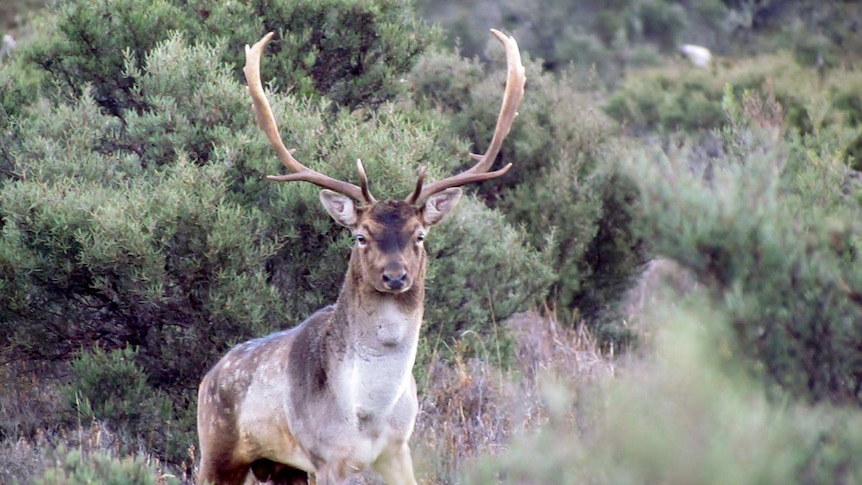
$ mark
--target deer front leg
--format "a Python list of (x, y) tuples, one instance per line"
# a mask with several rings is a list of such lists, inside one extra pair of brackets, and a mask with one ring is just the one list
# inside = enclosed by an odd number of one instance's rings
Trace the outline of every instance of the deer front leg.
[(385, 452), (377, 459), (373, 466), (376, 471), (382, 476), (388, 485), (416, 485), (417, 483), (414, 476), (412, 460), (409, 448), (406, 443), (402, 443), (401, 445)]

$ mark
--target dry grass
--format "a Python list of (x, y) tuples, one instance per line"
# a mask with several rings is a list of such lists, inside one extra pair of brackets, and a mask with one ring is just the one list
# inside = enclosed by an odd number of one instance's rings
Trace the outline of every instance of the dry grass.
[(0, 441), (0, 479), (0, 484), (11, 484), (16, 482), (25, 483), (34, 477), (42, 474), (50, 460), (49, 454), (53, 447), (46, 438), (45, 433), (39, 433), (35, 439), (20, 438), (14, 441)]
[(79, 422), (69, 425), (68, 410), (64, 406), (58, 383), (62, 381), (63, 367), (46, 363), (41, 365), (21, 363), (11, 364), (0, 365), (0, 463), (0, 485), (28, 484), (45, 474), (46, 468), (59, 466), (65, 461), (67, 450), (80, 450), (84, 457), (97, 454), (117, 458), (125, 458), (129, 455), (120, 449), (132, 449), (137, 450), (134, 456), (143, 459), (161, 478), (158, 483), (165, 483), (164, 478), (174, 476), (191, 485), (191, 473), (187, 470), (168, 470), (153, 454), (148, 452), (145, 443), (138, 441), (137, 445), (129, 447), (129, 443), (138, 439), (114, 432), (107, 425), (97, 422)]
[(42, 366), (6, 363), (0, 366), (0, 437), (0, 484), (10, 484), (17, 480), (22, 483), (27, 483), (27, 479), (42, 473), (49, 459), (50, 451), (54, 448), (51, 437), (56, 434), (51, 428), (60, 425), (57, 404), (60, 398), (58, 388), (47, 379), (39, 379), (38, 375), (53, 375), (56, 371), (49, 365)]
[(582, 328), (578, 330), (562, 326), (554, 317), (543, 318), (534, 313), (524, 313), (509, 319), (504, 325), (516, 342), (514, 358), (509, 369), (501, 370), (478, 358), (464, 359), (457, 352), (453, 363), (435, 361), (430, 365), (428, 383), (420, 392), (420, 410), (413, 441), (414, 457), (420, 482), (432, 484), (458, 483), (462, 471), (477, 459), (495, 455), (505, 450), (513, 436), (533, 430), (548, 422), (548, 408), (554, 406), (554, 396), (548, 393), (547, 380), (553, 380), (571, 388), (579, 388), (597, 378), (614, 375), (614, 362), (599, 353), (596, 343)]

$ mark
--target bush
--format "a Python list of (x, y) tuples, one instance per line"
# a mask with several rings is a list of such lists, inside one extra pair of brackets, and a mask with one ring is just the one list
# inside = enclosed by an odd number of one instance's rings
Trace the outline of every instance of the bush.
[(649, 0), (639, 3), (638, 8), (638, 31), (632, 37), (642, 36), (646, 39), (655, 43), (665, 50), (673, 50), (677, 44), (677, 38), (687, 22), (685, 9), (679, 4), (658, 0)]
[(361, 2), (353, 0), (303, 1), (275, 1), (252, 0), (236, 1), (124, 0), (110, 4), (94, 0), (58, 4), (56, 27), (51, 36), (39, 39), (20, 53), (48, 73), (46, 85), (58, 84), (64, 96), (81, 97), (87, 84), (92, 86), (92, 94), (98, 105), (113, 115), (125, 117), (125, 110), (141, 111), (155, 109), (141, 99), (136, 76), (124, 69), (127, 58), (142, 66), (149, 52), (175, 32), (202, 43), (224, 42), (218, 60), (228, 66), (236, 78), (240, 79), (244, 56), (243, 45), (255, 43), (267, 30), (280, 33), (270, 49), (273, 53), (269, 75), (281, 89), (296, 91), (300, 96), (323, 96), (333, 101), (333, 107), (377, 106), (401, 93), (400, 75), (410, 69), (416, 57), (438, 34), (411, 14), (410, 7), (396, 0)]
[(147, 52), (167, 36), (168, 31), (188, 31), (194, 24), (194, 19), (181, 9), (164, 0), (127, 0), (109, 5), (97, 2), (70, 2), (61, 4), (57, 12), (56, 31), (49, 37), (41, 38), (32, 46), (21, 53), (49, 74), (48, 83), (60, 83), (63, 94), (79, 98), (88, 84), (92, 85), (94, 99), (111, 114), (118, 115), (128, 108), (140, 110), (146, 107), (133, 97), (134, 79), (123, 71), (124, 56), (129, 56), (142, 65)]
[(31, 103), (38, 98), (40, 85), (43, 76), (41, 71), (25, 61), (21, 55), (14, 55), (0, 61), (0, 129), (5, 129), (9, 122), (8, 117), (22, 115), (27, 105)]
[[(252, 336), (264, 320), (276, 318), (266, 312), (278, 309), (277, 295), (267, 283), (263, 265), (277, 246), (268, 232), (268, 221), (258, 211), (229, 202), (225, 162), (198, 167), (185, 161), (182, 155), (165, 171), (143, 167), (137, 152), (105, 150), (106, 139), (116, 144), (116, 119), (100, 114), (95, 104), (86, 100), (72, 106), (63, 106), (44, 116), (33, 116), (19, 133), (19, 157), (39, 162), (19, 167), (24, 179), (5, 185), (0, 195), (3, 226), (0, 265), (3, 269), (3, 335), (32, 357), (62, 359), (100, 339), (105, 341), (108, 350), (128, 345), (141, 347), (140, 357), (154, 379), (169, 385), (196, 380), (201, 367), (221, 353), (220, 348), (233, 339)], [(167, 112), (133, 119), (127, 133)], [(196, 334), (201, 348), (189, 347), (189, 332)], [(165, 369), (181, 372), (185, 375), (164, 376)]]
[[(611, 122), (600, 113), (590, 98), (579, 92), (569, 76), (559, 78), (541, 73), (538, 64), (525, 60), (529, 85), (518, 116), (494, 166), (498, 168), (511, 161), (513, 169), (504, 176), (480, 185), (478, 195), (505, 214), (509, 221), (525, 228), (530, 245), (546, 257), (555, 272), (550, 291), (551, 305), (576, 320), (586, 319), (604, 343), (624, 343), (630, 336), (620, 328), (616, 306), (642, 262), (641, 244), (635, 234), (629, 212), (634, 193), (627, 183), (613, 173), (614, 161), (620, 151)], [(502, 93), (504, 70), (503, 60), (498, 60), (493, 70), (485, 75), (474, 65), (438, 53), (419, 62), (413, 76), (419, 103), (453, 110), (453, 118), (448, 128), (453, 138), (457, 135), (466, 136), (476, 151), (483, 152), (493, 133)], [(454, 79), (447, 86), (445, 79)]]
[(512, 0), (495, 1), (478, 0), (469, 2), (418, 1), (417, 8), (427, 18), (439, 22), (444, 26), (452, 43), (457, 43), (464, 56), (471, 58), (478, 57), (484, 59), (495, 57), (496, 41), (489, 42), (488, 27), (505, 28), (513, 33), (523, 51), (528, 53), (549, 71), (564, 72), (572, 63), (583, 73), (598, 74), (599, 78), (612, 84), (620, 73), (618, 54), (623, 51), (628, 40), (625, 26), (634, 14), (631, 0), (566, 2), (551, 0), (516, 1)]
[(671, 132), (680, 131), (712, 130), (722, 125), (725, 120), (721, 106), (725, 85), (732, 84), (738, 97), (745, 90), (770, 90), (782, 107), (785, 121), (789, 129), (805, 133), (832, 126), (843, 126), (858, 128), (862, 104), (857, 101), (862, 76), (858, 71), (849, 69), (834, 69), (828, 78), (820, 78), (814, 70), (798, 66), (786, 53), (740, 60), (730, 65), (718, 64), (708, 71), (685, 65), (672, 67), (643, 69), (632, 73), (617, 91), (608, 98), (604, 108), (608, 115), (639, 133), (647, 131)]
[(103, 453), (95, 453), (87, 454), (79, 450), (72, 450), (66, 454), (56, 466), (47, 470), (44, 475), (34, 481), (34, 485), (88, 485), (93, 484), (116, 485), (153, 485), (165, 483), (170, 484), (178, 484), (178, 480), (168, 477), (159, 477), (156, 471), (152, 469), (141, 459), (126, 458), (122, 459), (117, 459)]
[(265, 18), (266, 30), (280, 30), (285, 26), (291, 26), (273, 50), (277, 79), (284, 79), (282, 86), (295, 86), (298, 94), (304, 96), (319, 92), (338, 105), (354, 108), (362, 106), (378, 106), (399, 94), (401, 86), (400, 77), (410, 70), (418, 55), (440, 35), (437, 30), (426, 25), (413, 15), (409, 4), (399, 0), (379, 0), (373, 3), (355, 0), (302, 0), (272, 4), (267, 1), (255, 1), (256, 15)]
[(637, 131), (653, 130), (666, 132), (711, 129), (719, 125), (723, 118), (720, 106), (721, 91), (723, 87), (714, 75), (704, 70), (685, 66), (675, 69), (648, 69), (628, 77), (619, 90), (609, 97), (604, 108), (609, 116)]
[[(547, 287), (554, 278), (547, 256), (532, 249), (524, 232), (508, 224), (501, 213), (489, 210), (473, 199), (461, 200), (458, 208), (432, 237), (429, 244), (428, 302), (426, 309), (426, 335), (451, 342), (451, 337), (461, 336), (465, 330), (471, 330), (481, 336), (493, 335), (496, 331), (495, 324), (516, 312), (537, 303), (545, 297)], [(445, 257), (456, 253), (458, 257)]]
[[(574, 66), (579, 79), (600, 83), (609, 87), (615, 87), (627, 71), (633, 68), (662, 64), (661, 54), (672, 54), (681, 43), (694, 43), (707, 46), (717, 53), (730, 54), (740, 42), (728, 33), (726, 26), (732, 11), (719, 0), (703, 0), (696, 2), (678, 2), (663, 0), (626, 0), (563, 2), (556, 0), (476, 0), (465, 2), (419, 0), (416, 5), (422, 15), (443, 25), (453, 43), (457, 43), (465, 56), (486, 59), (494, 56), (486, 35), (488, 26), (501, 26), (512, 32), (523, 49), (540, 62), (544, 70), (562, 74)], [(746, 43), (741, 49), (749, 47)]]
[(460, 56), (460, 52), (443, 49), (435, 49), (427, 52), (420, 57), (411, 75), (412, 87), (414, 91), (413, 99), (420, 110), (427, 111), (437, 108), (456, 113), (471, 104), (471, 93), (481, 81), (485, 72), (484, 66), (475, 58), (469, 59)]
[(862, 235), (858, 222), (859, 200), (835, 189), (849, 182), (841, 140), (833, 130), (824, 130), (817, 136), (790, 136), (787, 151), (778, 143), (781, 138), (781, 111), (773, 97), (747, 93), (738, 99), (729, 87), (723, 100), (729, 123), (722, 132), (727, 158), (715, 162), (708, 185), (685, 167), (640, 160), (630, 174), (640, 191), (644, 239), (649, 240), (657, 253), (673, 258), (693, 272), (726, 310), (740, 353), (747, 358), (752, 370), (773, 389), (811, 400), (862, 403), (862, 364), (858, 358), (862, 335), (857, 323), (862, 316), (859, 293), (862, 276), (857, 259)]
[(172, 436), (171, 429), (177, 430), (171, 402), (167, 395), (149, 385), (147, 372), (137, 364), (138, 350), (128, 347), (108, 352), (97, 346), (88, 351), (82, 351), (71, 363), (71, 382), (61, 389), (66, 407), (73, 411), (77, 423), (97, 421), (106, 423), (127, 440), (120, 449), (122, 454), (135, 452), (140, 440), (147, 444), (147, 449), (178, 460), (194, 441), (193, 436)]
[(825, 68), (834, 67), (848, 60), (857, 60), (862, 44), (856, 32), (858, 27), (852, 19), (858, 18), (862, 10), (857, 2), (833, 2), (827, 3), (810, 0), (791, 2), (755, 2), (722, 0), (728, 9), (728, 14), (724, 20), (725, 30), (734, 35), (742, 52), (769, 52), (779, 50), (792, 50), (798, 61), (808, 67), (820, 66)]

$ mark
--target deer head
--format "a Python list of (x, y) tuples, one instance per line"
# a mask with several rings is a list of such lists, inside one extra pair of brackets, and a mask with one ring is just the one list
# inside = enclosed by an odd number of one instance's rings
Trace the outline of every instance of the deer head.
[(324, 188), (320, 193), (321, 203), (336, 222), (350, 229), (356, 240), (351, 263), (363, 277), (363, 283), (382, 293), (401, 293), (409, 291), (424, 269), (424, 256), (423, 241), (430, 227), (439, 222), (454, 208), (461, 196), (460, 186), (501, 176), (509, 170), (511, 163), (496, 171), (489, 171), (517, 114), (517, 108), (524, 94), (525, 75), (517, 45), (513, 39), (496, 30), (491, 31), (505, 47), (508, 67), (508, 76), (501, 109), (490, 146), (484, 155), (471, 155), (478, 162), (469, 170), (436, 182), (424, 184), (425, 167), (420, 168), (415, 189), (402, 201), (377, 201), (370, 192), (367, 177), (361, 161), (357, 160), (357, 169), (360, 181), (360, 186), (331, 178), (304, 166), (293, 157), (293, 151), (286, 148), (281, 137), (269, 103), (263, 91), (260, 75), (260, 59), (273, 34), (269, 34), (251, 47), (246, 47), (246, 63), (244, 70), (258, 125), (264, 131), (282, 163), (290, 173), (267, 177), (277, 181), (307, 181)]
[(455, 206), (461, 195), (461, 189), (451, 188), (429, 197), (420, 207), (401, 201), (383, 201), (359, 206), (349, 197), (327, 189), (320, 191), (320, 198), (323, 205), (335, 221), (351, 230), (355, 243), (352, 259), (355, 263), (354, 273), (368, 276), (363, 282), (382, 293), (403, 293), (409, 291), (417, 277), (421, 276), (424, 264), (423, 242), (430, 227), (440, 221)]

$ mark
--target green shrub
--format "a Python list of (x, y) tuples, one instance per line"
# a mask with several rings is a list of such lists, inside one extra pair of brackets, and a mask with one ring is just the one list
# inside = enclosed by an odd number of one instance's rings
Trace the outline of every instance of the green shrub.
[(324, 96), (333, 101), (333, 107), (377, 106), (401, 93), (400, 75), (410, 69), (416, 57), (437, 35), (436, 30), (422, 24), (411, 12), (409, 5), (393, 0), (362, 2), (353, 0), (303, 1), (270, 1), (252, 0), (235, 1), (125, 0), (109, 3), (96, 0), (57, 3), (56, 31), (22, 50), (21, 54), (48, 73), (45, 80), (46, 85), (59, 85), (61, 94), (79, 98), (88, 84), (98, 104), (109, 113), (124, 117), (127, 109), (137, 112), (156, 109), (141, 99), (138, 78), (123, 68), (128, 57), (141, 66), (151, 50), (175, 32), (190, 40), (203, 43), (223, 42), (218, 58), (239, 78), (244, 58), (243, 45), (255, 43), (267, 30), (279, 33), (270, 50), (273, 54), (269, 79), (275, 79), (275, 85), (286, 90), (294, 90), (301, 96)]
[[(85, 453), (80, 450), (72, 450), (59, 460), (56, 466), (48, 469), (43, 476), (35, 479), (34, 485), (89, 485), (93, 484), (112, 485), (153, 485), (165, 483), (170, 484), (176, 484), (180, 481), (170, 477), (158, 476), (158, 473), (139, 458), (130, 458), (118, 459), (104, 453)], [(60, 454), (64, 454), (63, 450), (59, 450)]]
[(41, 71), (28, 64), (22, 55), (14, 55), (0, 61), (0, 129), (5, 129), (9, 122), (8, 117), (21, 116), (27, 105), (36, 100), (39, 94), (39, 88), (43, 76)]
[(94, 421), (105, 423), (127, 441), (120, 446), (123, 453), (135, 452), (140, 440), (147, 444), (147, 449), (174, 458), (182, 457), (184, 453), (193, 442), (193, 437), (179, 433), (175, 424), (171, 401), (165, 393), (149, 386), (147, 372), (137, 364), (138, 350), (128, 347), (108, 352), (97, 346), (88, 351), (83, 351), (70, 363), (71, 382), (60, 390), (68, 407), (74, 413), (77, 423), (88, 423)]
[(584, 79), (597, 73), (599, 78), (612, 85), (621, 72), (619, 61), (620, 53), (626, 50), (628, 41), (626, 26), (635, 14), (632, 0), (564, 2), (549, 0), (458, 1), (426, 1), (417, 1), (417, 9), (428, 19), (439, 22), (445, 27), (452, 44), (456, 42), (464, 56), (471, 58), (478, 57), (484, 59), (495, 57), (496, 41), (489, 42), (488, 27), (505, 28), (514, 34), (521, 48), (540, 63), (545, 70), (564, 73), (573, 63)]
[[(221, 352), (216, 348), (238, 337), (252, 335), (277, 307), (277, 295), (266, 282), (263, 264), (275, 249), (265, 217), (251, 208), (246, 209), (227, 201), (224, 165), (211, 165), (200, 169), (181, 160), (166, 173), (142, 171), (131, 156), (112, 160), (98, 154), (80, 153), (89, 147), (81, 133), (92, 134), (92, 125), (80, 123), (82, 111), (95, 114), (96, 106), (86, 103), (78, 109), (68, 110), (69, 119), (79, 120), (80, 130), (56, 134), (69, 142), (34, 146), (39, 150), (47, 147), (42, 166), (34, 165), (24, 172), (28, 180), (7, 185), (0, 194), (4, 222), (0, 265), (5, 271), (4, 309), (10, 313), (2, 326), (5, 335), (34, 356), (62, 358), (93, 342), (87, 335), (112, 337), (110, 341), (139, 346), (154, 378), (162, 380), (165, 360), (175, 363), (166, 367), (185, 373), (185, 379), (197, 378), (199, 368)], [(197, 332), (201, 348), (188, 347), (187, 332)], [(57, 113), (51, 122), (63, 127), (64, 115)], [(41, 132), (40, 137), (50, 137), (50, 132)]]
[(88, 84), (92, 85), (94, 99), (109, 112), (116, 115), (129, 108), (140, 110), (146, 107), (132, 95), (135, 80), (123, 71), (124, 55), (128, 55), (142, 65), (147, 52), (164, 39), (169, 31), (188, 31), (196, 20), (167, 0), (126, 0), (112, 3), (89, 1), (58, 4), (56, 29), (49, 37), (39, 38), (35, 44), (21, 53), (49, 74), (47, 82), (60, 84), (62, 91), (69, 96), (80, 97)]
[(335, 104), (354, 108), (362, 106), (378, 106), (399, 94), (401, 87), (400, 76), (409, 71), (418, 55), (440, 35), (437, 30), (426, 25), (412, 14), (410, 4), (399, 0), (379, 0), (372, 2), (353, 0), (304, 0), (274, 3), (257, 0), (253, 3), (256, 15), (264, 19), (265, 30), (284, 31), (281, 41), (272, 48), (275, 74), (285, 88), (292, 87), (302, 96), (318, 93), (332, 100)]
[(420, 109), (425, 111), (437, 108), (452, 112), (456, 112), (471, 104), (471, 93), (477, 84), (481, 82), (485, 70), (477, 59), (469, 59), (462, 57), (458, 51), (435, 49), (427, 52), (420, 57), (411, 75), (415, 101)]
[(638, 219), (643, 222), (644, 237), (658, 254), (673, 258), (693, 272), (723, 306), (741, 354), (747, 358), (751, 369), (771, 387), (808, 400), (862, 403), (862, 362), (857, 358), (862, 332), (856, 323), (862, 318), (859, 294), (862, 280), (857, 254), (862, 235), (858, 222), (859, 199), (845, 196), (839, 188), (849, 181), (840, 133), (825, 129), (815, 136), (791, 135), (786, 149), (781, 143), (781, 111), (774, 98), (747, 93), (738, 99), (729, 86), (723, 102), (729, 123), (722, 131), (727, 158), (715, 161), (708, 186), (687, 168), (666, 162), (638, 161), (630, 173), (641, 194)]
[(677, 44), (677, 38), (687, 22), (685, 9), (679, 4), (658, 0), (649, 0), (638, 3), (638, 27), (636, 34), (642, 36), (646, 39), (657, 44), (664, 50), (673, 50)]
[[(848, 145), (846, 155), (850, 162), (851, 167), (856, 170), (862, 170), (862, 93), (862, 74), (854, 70), (837, 70), (830, 73), (830, 83), (827, 90), (828, 95), (820, 98), (820, 106), (814, 105), (813, 109), (819, 108), (820, 113), (816, 114), (814, 123), (816, 128), (833, 125), (842, 125), (847, 127), (848, 135), (854, 139)], [(824, 107), (823, 97), (832, 102)]]
[(576, 67), (577, 79), (588, 80), (612, 88), (618, 85), (623, 76), (633, 68), (663, 64), (662, 55), (674, 53), (680, 44), (693, 42), (707, 46), (717, 53), (732, 54), (738, 49), (743, 50), (749, 47), (728, 32), (727, 24), (732, 12), (721, 0), (703, 0), (696, 2), (676, 2), (664, 0), (620, 0), (564, 2), (558, 0), (444, 1), (418, 0), (417, 7), (424, 17), (442, 24), (452, 42), (457, 43), (465, 57), (486, 59), (493, 56), (494, 47), (489, 47), (487, 26), (502, 26), (514, 34), (523, 50), (540, 63), (544, 70), (560, 74)]
[[(429, 239), (428, 302), (426, 309), (426, 335), (451, 341), (451, 337), (460, 337), (466, 329), (483, 336), (495, 335), (495, 324), (516, 312), (536, 303), (545, 297), (547, 287), (554, 277), (546, 255), (532, 249), (524, 231), (516, 229), (506, 222), (502, 213), (489, 210), (476, 200), (469, 199), (460, 201), (458, 208)], [(456, 253), (458, 257), (445, 257)]]
[(803, 0), (794, 2), (724, 2), (730, 7), (726, 22), (727, 30), (735, 34), (745, 52), (766, 52), (778, 50), (791, 50), (798, 62), (807, 67), (834, 68), (849, 60), (857, 60), (862, 44), (857, 34), (854, 20), (862, 14), (862, 8), (857, 2), (819, 2), (815, 0)]
[(651, 131), (670, 132), (715, 129), (725, 121), (721, 106), (725, 84), (732, 84), (738, 96), (745, 90), (770, 90), (782, 107), (785, 121), (790, 129), (805, 133), (824, 127), (845, 125), (858, 128), (862, 104), (858, 102), (858, 92), (862, 77), (856, 69), (834, 69), (827, 78), (821, 79), (814, 70), (798, 66), (786, 53), (741, 60), (729, 65), (718, 64), (709, 71), (686, 65), (671, 67), (642, 69), (632, 72), (617, 91), (608, 98), (604, 108), (608, 115), (638, 132)]
[[(511, 161), (513, 169), (504, 176), (481, 185), (477, 194), (505, 214), (509, 221), (524, 228), (531, 246), (546, 256), (555, 272), (550, 291), (551, 305), (576, 321), (584, 317), (604, 342), (622, 343), (630, 337), (619, 326), (616, 305), (642, 262), (641, 245), (633, 230), (629, 209), (635, 194), (624, 180), (613, 174), (614, 160), (621, 154), (610, 121), (600, 113), (590, 98), (578, 91), (570, 76), (558, 78), (541, 72), (537, 64), (526, 59), (528, 86), (518, 116), (494, 166), (498, 168)], [(439, 53), (421, 60), (413, 75), (420, 106), (430, 105), (453, 110), (453, 118), (447, 129), (455, 140), (457, 135), (467, 137), (474, 151), (482, 152), (488, 144), (496, 123), (505, 71), (502, 60), (497, 60), (493, 70), (482, 78), (478, 67)], [(447, 85), (437, 79), (457, 79)], [(463, 166), (465, 158), (453, 160)]]
[(604, 108), (608, 115), (620, 122), (638, 131), (655, 130), (667, 132), (716, 128), (723, 118), (720, 105), (722, 85), (713, 74), (705, 70), (693, 68), (687, 65), (677, 69), (661, 68), (650, 68), (628, 77), (620, 88), (609, 97)]

